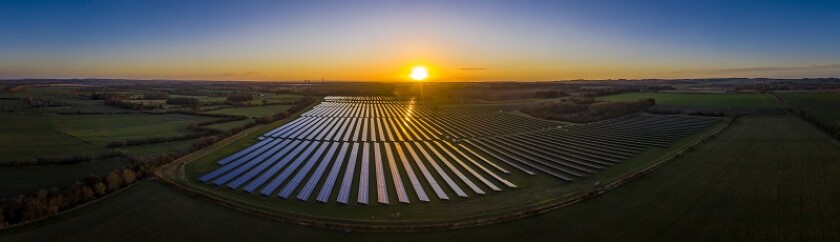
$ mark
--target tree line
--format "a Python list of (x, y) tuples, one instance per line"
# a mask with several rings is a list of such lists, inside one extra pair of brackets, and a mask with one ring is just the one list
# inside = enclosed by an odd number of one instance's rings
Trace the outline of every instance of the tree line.
[(632, 113), (640, 112), (656, 104), (654, 99), (643, 99), (633, 102), (598, 102), (591, 98), (572, 98), (558, 102), (548, 102), (540, 103), (523, 107), (520, 111), (526, 114), (536, 117), (546, 119), (582, 123), (598, 121), (617, 117)]
[(0, 167), (4, 166), (9, 167), (23, 167), (28, 166), (51, 165), (73, 164), (76, 163), (88, 162), (96, 160), (102, 160), (120, 157), (127, 157), (127, 152), (124, 150), (109, 150), (98, 154), (92, 155), (77, 154), (66, 156), (57, 156), (41, 157), (30, 159), (23, 159), (0, 162)]
[(788, 110), (799, 116), (803, 119), (824, 130), (837, 139), (840, 139), (840, 122), (834, 124), (827, 122), (825, 122), (804, 111), (800, 110)]
[(71, 186), (61, 189), (53, 187), (48, 190), (42, 189), (31, 195), (19, 195), (0, 202), (0, 228), (7, 226), (36, 220), (50, 216), (62, 211), (81, 205), (116, 191), (148, 176), (156, 166), (162, 164), (162, 161), (150, 161), (146, 162), (132, 161), (119, 168), (112, 171), (102, 178), (92, 174), (76, 182)]
[(296, 104), (286, 110), (282, 110), (272, 115), (265, 116), (257, 120), (258, 123), (269, 123), (286, 118), (291, 114), (296, 113), (301, 111), (310, 105), (318, 101), (318, 98), (311, 96), (305, 96), (299, 100)]

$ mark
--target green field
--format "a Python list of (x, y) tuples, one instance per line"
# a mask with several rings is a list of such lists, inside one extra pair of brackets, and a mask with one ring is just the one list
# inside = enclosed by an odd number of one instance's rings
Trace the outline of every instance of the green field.
[(6, 93), (0, 94), (0, 97), (25, 98), (32, 95), (35, 98), (64, 104), (65, 105), (54, 107), (48, 107), (33, 109), (26, 109), (22, 108), (18, 110), (22, 112), (39, 113), (72, 112), (134, 112), (133, 110), (129, 110), (107, 105), (101, 100), (92, 100), (78, 96), (76, 87), (29, 87), (25, 90), (17, 93)]
[(49, 189), (52, 187), (61, 188), (71, 185), (78, 180), (90, 174), (95, 174), (102, 177), (113, 169), (121, 167), (126, 160), (120, 158), (73, 164), (30, 167), (6, 167), (0, 168), (0, 197), (6, 197), (24, 193), (30, 193), (42, 189)]
[(235, 128), (241, 127), (250, 123), (254, 122), (254, 120), (252, 119), (246, 119), (242, 120), (230, 122), (227, 122), (209, 125), (205, 127), (217, 129), (225, 131)]
[(187, 127), (190, 122), (201, 122), (214, 120), (215, 118), (200, 116), (176, 114), (169, 114), (167, 115), (125, 115), (95, 116), (83, 115), (79, 116), (67, 115), (60, 116), (54, 123), (55, 126), (71, 135), (82, 139), (92, 143), (105, 145), (110, 141), (132, 139), (138, 139), (154, 137), (163, 137), (183, 135), (192, 132)]
[(260, 105), (262, 106), (243, 107), (227, 108), (211, 111), (207, 113), (218, 113), (232, 115), (239, 115), (257, 118), (275, 114), (281, 111), (287, 110), (289, 108), (293, 105)]
[(826, 123), (831, 123), (836, 125), (840, 125), (840, 94), (777, 94), (783, 98), (796, 109), (806, 112), (806, 114), (814, 117)]
[(59, 116), (53, 115), (29, 115), (1, 114), (0, 119), (0, 150), (3, 154), (0, 160), (25, 159), (46, 156), (61, 156), (75, 154), (92, 154), (104, 151), (104, 147), (92, 144), (78, 138), (68, 135), (54, 125), (53, 121), (58, 121)]
[(130, 154), (140, 156), (151, 156), (170, 153), (182, 152), (188, 149), (192, 144), (196, 142), (196, 139), (189, 140), (171, 142), (159, 143), (140, 145), (120, 147), (119, 149), (123, 150), (127, 150)]
[(104, 151), (104, 147), (109, 142), (119, 140), (181, 135), (193, 132), (186, 128), (189, 122), (199, 122), (213, 120), (214, 118), (199, 116), (175, 114), (165, 115), (145, 115), (141, 114), (119, 115), (43, 115), (1, 114), (0, 119), (0, 131), (3, 135), (0, 139), (0, 150), (3, 154), (2, 160), (17, 159), (23, 159), (48, 156), (62, 156), (76, 154), (92, 154)]
[(840, 146), (804, 121), (790, 116), (743, 117), (722, 133), (684, 156), (636, 180), (588, 201), (532, 217), (501, 224), (451, 231), (408, 233), (367, 233), (316, 229), (275, 221), (214, 204), (152, 181), (148, 181), (89, 207), (32, 224), (0, 232), (3, 241), (73, 241), (94, 238), (102, 240), (163, 240), (248, 241), (276, 239), (296, 241), (328, 240), (357, 241), (603, 241), (722, 241), (817, 240), (834, 241), (840, 238), (838, 227), (840, 183), (836, 175), (840, 170)]
[(764, 94), (698, 94), (676, 93), (624, 93), (622, 94), (599, 97), (596, 99), (606, 101), (622, 101), (620, 102), (635, 101), (641, 99), (654, 98), (656, 102), (656, 108), (671, 110), (686, 110), (690, 112), (697, 111), (710, 112), (727, 111), (731, 109), (739, 113), (757, 113), (780, 112), (781, 110), (777, 102), (770, 95)]

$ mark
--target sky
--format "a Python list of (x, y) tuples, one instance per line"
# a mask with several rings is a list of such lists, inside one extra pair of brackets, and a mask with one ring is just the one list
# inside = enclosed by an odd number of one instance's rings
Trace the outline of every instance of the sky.
[(543, 81), (585, 79), (611, 79), (746, 77), (795, 78), (814, 77), (840, 77), (840, 1), (704, 0), (564, 1), (460, 1), (452, 0), (397, 1), (324, 1), (106, 0), (22, 1), (0, 0), (0, 78), (102, 78), (212, 80), (319, 80), (406, 81), (413, 66), (422, 65), (428, 67), (431, 81)]

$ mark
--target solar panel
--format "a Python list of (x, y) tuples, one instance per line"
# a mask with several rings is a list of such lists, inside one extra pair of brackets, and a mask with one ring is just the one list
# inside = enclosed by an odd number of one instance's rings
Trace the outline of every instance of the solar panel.
[(362, 160), (359, 181), (357, 203), (368, 204), (369, 202), (369, 194), (368, 196), (369, 188), (369, 165), (370, 153), (369, 149), (370, 143), (363, 143)]
[(266, 170), (256, 179), (247, 185), (244, 189), (246, 191), (251, 192), (255, 191), (258, 187), (262, 186), (267, 180), (276, 175), (278, 171), (296, 157), (308, 146), (310, 142), (306, 141), (299, 145), (279, 162), (276, 163), (267, 170)]
[(337, 156), (335, 157), (335, 161), (330, 172), (325, 181), (320, 191), (316, 200), (321, 202), (326, 203), (332, 191), (343, 163), (347, 159), (346, 154), (350, 143), (343, 142), (341, 148), (341, 149)]
[(399, 158), (407, 175), (409, 176), (409, 180), (411, 184), (414, 189), (416, 194), (421, 201), (428, 202), (429, 199), (423, 187), (415, 173), (408, 159), (405, 155), (400, 144), (398, 143), (394, 143), (394, 146), (397, 152)]
[(316, 142), (307, 142), (307, 149), (296, 158), (292, 163), (285, 167), (283, 171), (273, 180), (260, 191), (262, 195), (268, 196), (282, 184), (297, 168), (309, 155), (319, 144)]
[(302, 142), (297, 140), (292, 140), (292, 142), (284, 147), (283, 150), (277, 152), (276, 154), (252, 169), (232, 182), (228, 184), (228, 187), (235, 189), (239, 188), (243, 184), (265, 170), (271, 165), (277, 162), (282, 162), (281, 158), (293, 156), (292, 149), (298, 146)]
[(347, 167), (344, 174), (345, 174), (337, 200), (337, 202), (345, 204), (348, 202), (350, 193), (352, 188), (352, 183), (354, 175), (356, 162), (358, 157), (359, 143), (354, 143), (351, 149), (351, 153), (347, 161), (348, 163)]
[[(299, 185), (308, 174), (312, 167), (320, 161), (323, 153), (330, 145), (330, 143), (324, 143), (318, 142), (319, 147), (315, 153), (305, 162), (300, 170), (296, 171), (295, 175), (287, 184), (278, 194), (281, 198), (288, 198)], [(298, 165), (292, 164), (288, 169), (292, 170)]]
[(403, 203), (411, 203), (408, 197), (402, 182), (401, 178), (391, 147), (389, 143), (384, 143), (384, 147), (386, 155), (388, 162), (388, 166), (390, 169), (391, 175), (395, 188), (397, 192), (398, 200)]
[(302, 190), (297, 197), (300, 200), (308, 200), (316, 185), (320, 180), (324, 172), (330, 163), (334, 159), (332, 159), (339, 147), (339, 143), (330, 143), (327, 154), (323, 156), (320, 160), (318, 166), (308, 181), (304, 186)]

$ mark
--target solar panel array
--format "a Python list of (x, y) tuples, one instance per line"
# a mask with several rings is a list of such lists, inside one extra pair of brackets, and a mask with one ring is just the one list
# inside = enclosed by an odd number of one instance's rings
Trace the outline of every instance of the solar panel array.
[(518, 186), (505, 178), (514, 171), (531, 175), (545, 174), (566, 182), (581, 179), (635, 156), (651, 147), (663, 147), (715, 122), (718, 118), (656, 115), (634, 115), (587, 125), (561, 126), (557, 123), (499, 111), (500, 105), (467, 105), (443, 102), (428, 102), (382, 97), (327, 97), (323, 102), (293, 121), (264, 134), (260, 142), (218, 161), (219, 168), (200, 177), (200, 181), (252, 193), (326, 203), (332, 201), (345, 204), (371, 204), (373, 199), (380, 204), (422, 202), (479, 196), (489, 193), (514, 189)]

